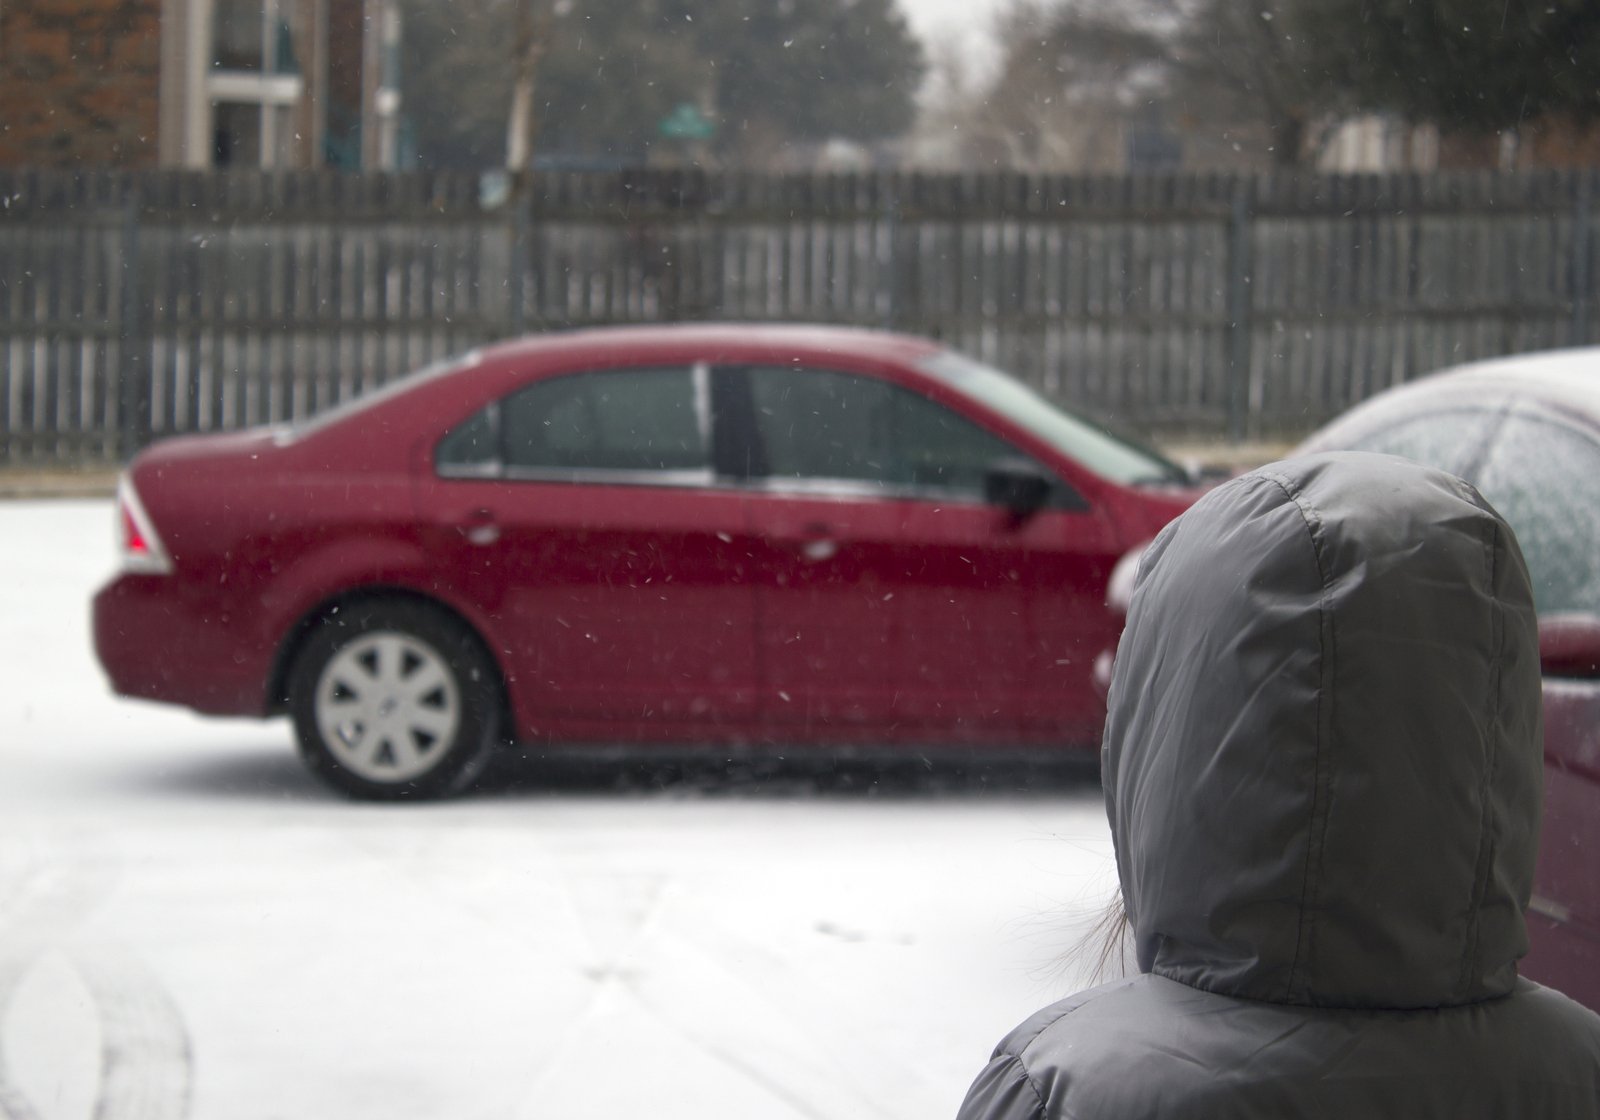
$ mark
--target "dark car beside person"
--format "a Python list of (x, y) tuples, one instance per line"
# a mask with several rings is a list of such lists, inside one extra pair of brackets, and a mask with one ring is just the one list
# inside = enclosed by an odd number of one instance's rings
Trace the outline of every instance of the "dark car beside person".
[(1545, 770), (1543, 835), (1528, 923), (1532, 945), (1522, 970), (1600, 1011), (1600, 347), (1515, 355), (1453, 368), (1380, 394), (1317, 431), (1299, 449), (1302, 454), (1341, 448), (1393, 453), (1442, 469), (1472, 482), (1513, 527), (1527, 561), (1540, 620)]

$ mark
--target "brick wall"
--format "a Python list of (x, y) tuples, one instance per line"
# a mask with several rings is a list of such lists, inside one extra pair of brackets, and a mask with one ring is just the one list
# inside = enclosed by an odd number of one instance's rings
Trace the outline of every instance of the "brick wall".
[(1526, 120), (1517, 128), (1510, 144), (1504, 142), (1499, 131), (1441, 134), (1438, 160), (1438, 170), (1502, 170), (1583, 169), (1600, 165), (1600, 124), (1550, 116)]
[(154, 166), (157, 158), (161, 0), (0, 0), (0, 166), (88, 166), (136, 168)]
[(1600, 125), (1559, 118), (1545, 118), (1524, 126), (1519, 137), (1518, 167), (1571, 169), (1593, 167), (1600, 163)]

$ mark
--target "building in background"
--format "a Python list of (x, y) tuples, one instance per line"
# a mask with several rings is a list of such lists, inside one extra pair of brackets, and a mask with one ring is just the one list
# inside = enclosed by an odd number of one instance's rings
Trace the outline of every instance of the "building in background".
[(395, 0), (0, 0), (0, 166), (216, 167), (392, 169), (400, 161), (398, 68), (400, 20)]
[(1438, 129), (1431, 125), (1413, 125), (1389, 115), (1366, 114), (1340, 120), (1324, 128), (1322, 141), (1315, 155), (1315, 166), (1320, 170), (1339, 173), (1386, 173), (1406, 171), (1425, 172), (1438, 170), (1440, 162), (1440, 138)]

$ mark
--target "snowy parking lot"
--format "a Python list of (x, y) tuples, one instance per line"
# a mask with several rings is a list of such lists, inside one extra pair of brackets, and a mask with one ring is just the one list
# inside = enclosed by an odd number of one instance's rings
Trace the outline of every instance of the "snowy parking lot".
[(0, 1120), (526, 1117), (779, 1120), (950, 1117), (996, 1040), (1028, 1012), (1076, 986), (1082, 972), (1071, 951), (1115, 883), (1099, 788), (1080, 773), (1006, 769), (950, 775), (938, 767), (654, 766), (647, 755), (603, 762), (507, 757), (474, 796), (444, 804), (391, 807), (344, 803), (315, 783), (296, 759), (287, 722), (215, 721), (110, 695), (88, 643), (88, 598), (112, 570), (111, 504), (100, 501), (0, 502), (0, 1080)]

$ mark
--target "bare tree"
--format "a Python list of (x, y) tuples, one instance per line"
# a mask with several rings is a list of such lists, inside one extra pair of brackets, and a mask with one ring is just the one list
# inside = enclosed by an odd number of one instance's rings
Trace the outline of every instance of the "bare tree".
[(1239, 163), (1262, 159), (1282, 166), (1313, 161), (1339, 106), (1326, 83), (1316, 79), (1303, 26), (1307, 0), (1014, 0), (996, 18), (1003, 65), (964, 113), (967, 152), (986, 161), (1021, 166), (1115, 169), (1125, 163), (1127, 138), (1135, 130), (1159, 122), (1183, 137), (1185, 150), (1209, 162)]
[(1311, 59), (1311, 42), (1301, 23), (1307, 0), (1174, 0), (1173, 10), (1179, 17), (1179, 32), (1172, 42), (1169, 63), (1172, 69), (1174, 93), (1189, 103), (1206, 106), (1212, 114), (1237, 122), (1252, 122), (1266, 131), (1271, 161), (1277, 166), (1293, 166), (1314, 160), (1341, 106), (1318, 77)]
[(506, 167), (516, 177), (527, 171), (532, 158), (539, 123), (534, 110), (534, 94), (540, 66), (550, 42), (556, 13), (556, 0), (512, 0), (515, 9), (512, 42), (513, 76), (506, 141)]
[(1158, 95), (1166, 44), (1139, 20), (1145, 5), (1127, 2), (1114, 10), (1084, 9), (1065, 0), (1011, 0), (996, 13), (993, 32), (1002, 62), (993, 77), (978, 83), (948, 51), (934, 54), (939, 99), (927, 109), (926, 121), (963, 162), (1028, 169), (1116, 170), (1125, 164), (1129, 126), (1145, 103)]

